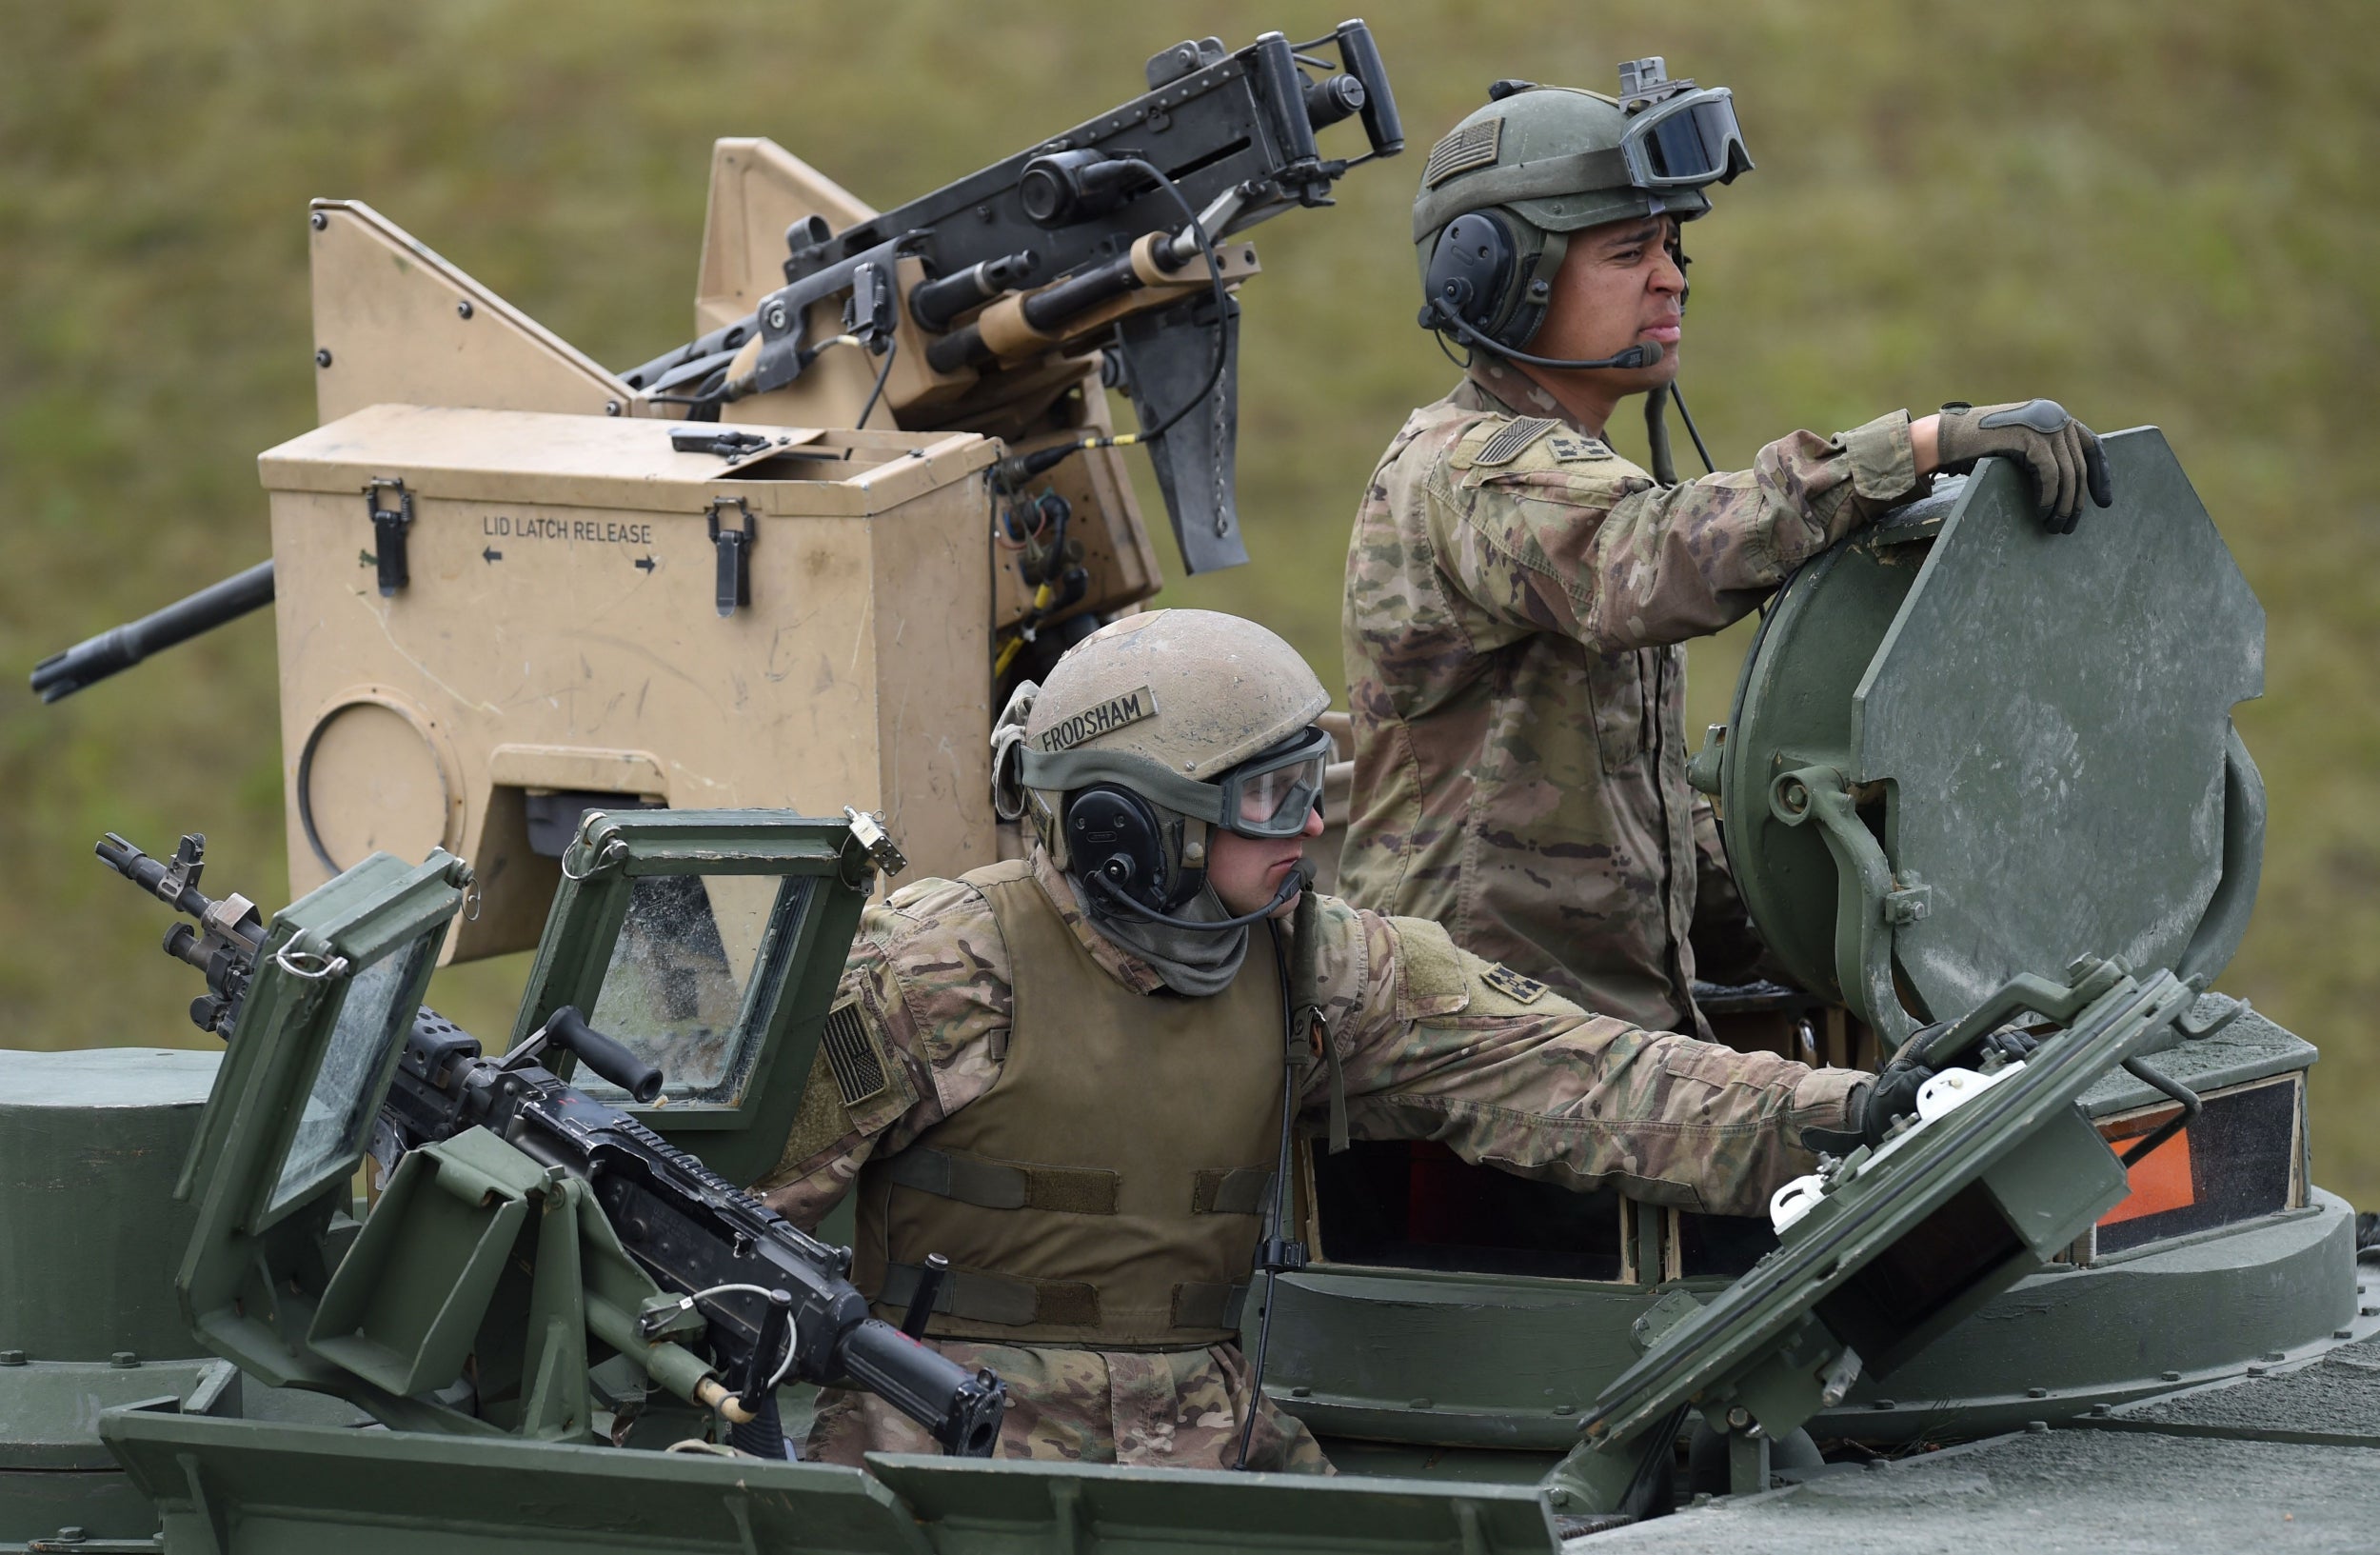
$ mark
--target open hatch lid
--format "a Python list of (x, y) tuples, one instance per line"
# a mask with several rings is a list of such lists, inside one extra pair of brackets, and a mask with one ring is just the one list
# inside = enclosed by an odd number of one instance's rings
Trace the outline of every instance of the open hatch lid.
[(1742, 676), (1716, 765), (1698, 758), (1698, 782), (1719, 793), (1730, 862), (1755, 921), (1801, 986), (1839, 997), (1892, 1046), (1927, 1019), (1954, 1019), (2017, 975), (2053, 976), (2079, 955), (2211, 979), (2239, 945), (2256, 891), (2264, 814), (2262, 785), (2230, 721), (2231, 707), (2263, 691), (2264, 612), (2162, 434), (2146, 427), (2104, 438), (2115, 504), (2085, 509), (2073, 534), (2047, 533), (2024, 472), (1995, 458), (1854, 535), (1802, 568), (1769, 608)]
[(1649, 1351), (1603, 1391), (1582, 1430), (1595, 1447), (1618, 1450), (1690, 1405), (1722, 1425), (1737, 1408), (1779, 1438), (1840, 1397), (1862, 1369), (1880, 1376), (2070, 1243), (2126, 1192), (2124, 1168), (2074, 1103), (2096, 1080), (2138, 1051), (2195, 997), (2190, 985), (2162, 970), (2136, 980), (2106, 961), (2073, 966), (2068, 983), (2019, 978), (1927, 1045), (1933, 1063), (1951, 1063), (2005, 1022), (2031, 1013), (2064, 1027), (2045, 1037), (2031, 1059), (1988, 1073), (1946, 1067), (1920, 1096), (1921, 1123), (1873, 1152), (1864, 1147), (1779, 1192), (1805, 1205), (1780, 1230), (1780, 1246), (1704, 1307), (1680, 1291), (1664, 1300), (1671, 1326), (1646, 1325)]
[(417, 866), (379, 852), (285, 908), (269, 924), (176, 1194), (197, 1201), (196, 1229), (175, 1282), (187, 1314), (212, 1349), (277, 1386), (313, 1375), (313, 1365), (286, 1336), (306, 1331), (301, 1312), (321, 1291), (323, 1273), (319, 1239), (334, 1212), (347, 1210), (376, 1116), (469, 874), (466, 865), (441, 849)]
[(511, 1040), (518, 1045), (565, 1005), (662, 1071), (665, 1081), (658, 1104), (645, 1107), (590, 1071), (564, 1077), (643, 1122), (733, 1182), (751, 1184), (776, 1166), (794, 1120), (863, 904), (880, 867), (900, 868), (899, 855), (869, 817), (807, 818), (785, 809), (597, 811), (589, 814), (562, 860), (563, 878), (548, 917)]

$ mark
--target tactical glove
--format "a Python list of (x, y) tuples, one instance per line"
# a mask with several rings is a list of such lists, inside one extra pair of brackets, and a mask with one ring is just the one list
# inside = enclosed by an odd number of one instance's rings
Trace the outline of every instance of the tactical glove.
[(2071, 533), (2076, 526), (2084, 488), (2102, 508), (2112, 504), (2112, 479), (2098, 438), (2055, 401), (2038, 398), (2024, 402), (1978, 407), (1954, 402), (1942, 408), (1938, 417), (1938, 450), (1941, 468), (1965, 469), (1985, 455), (2006, 457), (2021, 463), (2032, 474), (2046, 528), (2053, 533)]
[(1815, 1153), (1844, 1155), (1863, 1145), (1880, 1149), (1894, 1125), (1902, 1118), (1915, 1115), (1917, 1091), (1936, 1071), (1923, 1065), (1894, 1063), (1879, 1071), (1871, 1083), (1856, 1087), (1851, 1094), (1846, 1129), (1836, 1130), (1813, 1127), (1801, 1130), (1802, 1146)]

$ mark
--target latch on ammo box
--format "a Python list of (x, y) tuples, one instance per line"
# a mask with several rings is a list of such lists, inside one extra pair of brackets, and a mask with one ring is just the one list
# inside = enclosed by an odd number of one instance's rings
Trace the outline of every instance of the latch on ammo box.
[[(388, 598), (409, 584), (406, 533), (414, 521), (413, 499), (401, 477), (372, 477), (364, 489), (368, 518), (374, 527), (374, 548), (379, 592)], [(384, 489), (393, 491), (398, 501), (393, 508), (383, 508), (379, 496)]]
[[(715, 548), (717, 564), (715, 602), (718, 615), (729, 618), (739, 607), (748, 607), (750, 588), (750, 551), (757, 539), (757, 522), (744, 498), (713, 498), (706, 512), (709, 536)], [(742, 529), (727, 528), (721, 524), (721, 511), (731, 506), (743, 514)]]

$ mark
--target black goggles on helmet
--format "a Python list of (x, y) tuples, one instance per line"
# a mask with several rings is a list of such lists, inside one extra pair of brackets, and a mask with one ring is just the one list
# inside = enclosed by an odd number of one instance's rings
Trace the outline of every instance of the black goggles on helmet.
[(1618, 148), (1632, 186), (1648, 190), (1730, 182), (1735, 175), (1754, 168), (1733, 107), (1732, 92), (1723, 87), (1684, 92), (1650, 106), (1632, 116)]
[(1240, 764), (1217, 781), (1222, 799), (1217, 824), (1233, 832), (1249, 837), (1279, 838), (1301, 835), (1309, 815), (1321, 807), (1325, 768), (1336, 748), (1330, 734), (1317, 726)]

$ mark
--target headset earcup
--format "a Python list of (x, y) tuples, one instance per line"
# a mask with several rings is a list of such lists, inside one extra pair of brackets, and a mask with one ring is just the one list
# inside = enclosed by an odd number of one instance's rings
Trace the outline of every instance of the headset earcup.
[(1511, 232), (1498, 211), (1471, 211), (1456, 218), (1439, 233), (1424, 276), (1429, 306), (1448, 308), (1470, 328), (1494, 339), (1494, 326), (1514, 282), (1517, 257)]
[(1157, 911), (1167, 907), (1169, 886), (1162, 825), (1153, 807), (1140, 796), (1120, 786), (1102, 783), (1075, 792), (1066, 802), (1064, 827), (1072, 872), (1082, 878), (1101, 872), (1133, 899)]

